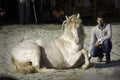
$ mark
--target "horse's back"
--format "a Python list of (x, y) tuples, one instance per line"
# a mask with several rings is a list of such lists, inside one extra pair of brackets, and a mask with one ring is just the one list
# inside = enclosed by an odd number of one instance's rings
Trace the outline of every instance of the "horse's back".
[(27, 73), (38, 72), (40, 67), (39, 65), (40, 63), (40, 48), (38, 44), (33, 41), (25, 41), (20, 43), (14, 47), (11, 53), (11, 63), (14, 69), (14, 71), (16, 71), (22, 73)]
[(17, 60), (22, 62), (23, 60), (23, 62), (29, 59), (29, 61), (31, 57), (32, 58), (36, 56), (39, 56), (40, 52), (39, 44), (38, 46), (36, 43), (29, 41), (25, 41), (20, 43), (14, 47), (11, 53), (13, 58), (15, 58)]

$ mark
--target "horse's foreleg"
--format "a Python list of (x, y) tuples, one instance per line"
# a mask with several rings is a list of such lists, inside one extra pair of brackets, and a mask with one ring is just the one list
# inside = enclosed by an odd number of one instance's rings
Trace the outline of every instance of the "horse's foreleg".
[(66, 56), (66, 60), (70, 66), (70, 67), (74, 66), (74, 65), (79, 59), (82, 54), (80, 53), (82, 52), (77, 52), (76, 54), (72, 55)]
[(35, 70), (38, 72), (40, 72), (40, 59), (41, 59), (40, 55), (36, 55), (31, 61), (32, 62), (32, 66), (34, 66)]
[(88, 54), (87, 50), (83, 49), (81, 50), (83, 55), (84, 55), (85, 59), (85, 64), (82, 65), (82, 69), (87, 69), (89, 67), (90, 63), (88, 58)]

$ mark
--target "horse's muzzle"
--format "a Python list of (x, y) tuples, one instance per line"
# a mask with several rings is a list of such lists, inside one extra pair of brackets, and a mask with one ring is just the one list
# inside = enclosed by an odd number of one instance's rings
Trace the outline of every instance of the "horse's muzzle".
[(75, 39), (75, 42), (78, 46), (80, 43), (80, 39)]

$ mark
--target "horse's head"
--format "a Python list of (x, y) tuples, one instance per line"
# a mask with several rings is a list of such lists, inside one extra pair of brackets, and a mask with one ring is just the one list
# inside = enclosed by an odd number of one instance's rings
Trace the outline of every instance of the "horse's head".
[(77, 15), (73, 15), (68, 17), (66, 15), (66, 19), (63, 23), (63, 27), (65, 27), (65, 34), (68, 35), (69, 39), (71, 39), (72, 41), (76, 41), (75, 42), (78, 46), (84, 39), (83, 35), (84, 36), (85, 35), (84, 32), (83, 27), (81, 23), (80, 15), (78, 13)]

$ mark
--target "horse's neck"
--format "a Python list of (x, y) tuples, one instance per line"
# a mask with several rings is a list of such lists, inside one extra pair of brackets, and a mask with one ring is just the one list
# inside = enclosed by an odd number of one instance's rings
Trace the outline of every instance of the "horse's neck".
[(72, 43), (72, 41), (69, 37), (65, 31), (61, 36), (60, 39), (61, 39), (68, 42)]
[(69, 54), (73, 54), (77, 53), (80, 49), (80, 47), (81, 46), (77, 45), (71, 41), (67, 41), (69, 40), (65, 38), (65, 35), (63, 35), (59, 38), (58, 42), (59, 40), (62, 45), (62, 48), (60, 48), (62, 52), (63, 49), (64, 51), (63, 52), (64, 54), (68, 53)]
[(71, 47), (72, 48), (79, 48), (79, 45), (76, 44), (74, 40), (70, 39), (68, 35), (64, 32), (60, 38), (58, 39), (60, 39), (65, 42), (63, 43)]

